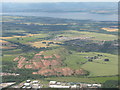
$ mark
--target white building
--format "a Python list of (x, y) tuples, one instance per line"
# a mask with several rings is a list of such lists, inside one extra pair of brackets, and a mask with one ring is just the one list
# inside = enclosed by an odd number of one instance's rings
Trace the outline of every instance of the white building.
[(50, 80), (49, 85), (53, 85), (57, 83), (57, 81), (51, 81)]
[(25, 83), (22, 85), (26, 86), (30, 86), (30, 83)]
[(27, 83), (31, 82), (31, 80), (26, 80)]
[(32, 83), (39, 83), (39, 81), (35, 80), (36, 81), (32, 81)]

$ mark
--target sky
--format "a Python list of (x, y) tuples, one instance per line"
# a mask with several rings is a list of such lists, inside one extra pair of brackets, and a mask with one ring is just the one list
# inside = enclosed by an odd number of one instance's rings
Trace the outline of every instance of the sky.
[(120, 0), (0, 0), (0, 2), (118, 2)]

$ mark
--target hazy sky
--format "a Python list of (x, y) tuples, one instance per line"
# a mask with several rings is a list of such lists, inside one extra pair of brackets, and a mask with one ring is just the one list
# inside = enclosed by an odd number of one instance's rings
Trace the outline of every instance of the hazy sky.
[(0, 2), (118, 2), (120, 0), (0, 0)]

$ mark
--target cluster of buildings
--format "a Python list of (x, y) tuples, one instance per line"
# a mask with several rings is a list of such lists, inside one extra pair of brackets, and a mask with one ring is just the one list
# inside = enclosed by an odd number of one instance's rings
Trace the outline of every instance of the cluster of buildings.
[(63, 82), (51, 81), (49, 83), (49, 87), (52, 88), (100, 88), (101, 86), (101, 84), (93, 84), (79, 83), (68, 82), (70, 83)]
[(25, 84), (24, 82), (21, 88), (28, 88), (26, 89), (34, 88), (38, 89), (42, 87), (42, 86), (38, 80), (30, 81), (32, 80), (26, 80)]
[(10, 76), (8, 75), (17, 76), (21, 74), (11, 73), (5, 73), (1, 72), (0, 75), (1, 76)]
[(68, 40), (79, 39), (83, 39), (81, 40), (86, 39), (95, 38), (93, 37), (72, 37), (62, 36), (58, 36), (60, 37), (56, 37), (56, 38), (52, 40), (60, 40), (58, 41), (63, 40)]
[[(44, 84), (47, 85), (48, 88), (71, 88), (75, 89), (84, 88), (101, 88), (101, 84), (93, 84), (81, 83), (67, 82), (62, 82), (54, 81), (50, 81), (49, 84)], [(26, 80), (26, 81), (18, 85), (13, 85), (16, 83), (14, 82), (6, 83), (2, 83), (0, 84), (0, 88), (4, 88), (9, 86), (13, 86), (10, 88), (16, 88), (31, 89), (38, 89), (43, 88), (43, 84), (39, 83), (41, 82), (37, 80), (30, 81), (32, 80)]]
[(0, 90), (3, 88), (10, 86), (15, 84), (17, 82), (9, 82), (7, 83), (0, 83)]

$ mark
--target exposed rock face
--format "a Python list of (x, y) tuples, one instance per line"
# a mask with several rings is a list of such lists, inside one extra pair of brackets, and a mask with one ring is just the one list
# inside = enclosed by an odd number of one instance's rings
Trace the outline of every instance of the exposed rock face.
[[(17, 67), (20, 69), (22, 68), (31, 69), (37, 69), (38, 71), (39, 72), (34, 72), (31, 74), (39, 74), (45, 76), (53, 76), (51, 75), (59, 76), (63, 76), (61, 75), (66, 76), (77, 75), (81, 75), (85, 73), (82, 69), (76, 70), (74, 70), (68, 67), (61, 67), (62, 63), (62, 61), (59, 55), (55, 54), (54, 54), (50, 56), (46, 56), (41, 54), (45, 52), (43, 51), (42, 51), (37, 54), (35, 54), (33, 58), (29, 60), (26, 58), (22, 56), (20, 56), (16, 57), (13, 61), (17, 61), (18, 63)], [(53, 57), (54, 55), (54, 59)]]
[(24, 61), (27, 59), (25, 57), (19, 56), (20, 57), (16, 57), (13, 61), (18, 61), (18, 65), (17, 66), (19, 69), (23, 67), (25, 65), (23, 64), (27, 61)]
[(32, 69), (34, 67), (31, 65), (25, 65), (25, 68), (28, 69)]
[(55, 70), (56, 72), (61, 74), (59, 75), (69, 76), (73, 74), (75, 72), (70, 68), (66, 67), (64, 68), (54, 68), (54, 72)]
[(12, 61), (18, 61), (19, 59), (19, 57), (17, 57)]
[(37, 69), (44, 67), (43, 63), (41, 62), (33, 62), (33, 66), (35, 67), (32, 68)]
[(41, 55), (39, 52), (38, 54), (34, 54), (37, 56), (37, 55)]
[(46, 76), (50, 76), (55, 74), (53, 70), (49, 69), (45, 68), (47, 69), (42, 69), (37, 72), (38, 74)]
[(53, 76), (51, 75), (62, 76), (62, 75), (65, 76), (78, 75), (80, 75), (84, 74), (84, 71), (82, 69), (78, 70), (74, 70), (68, 67), (63, 67), (65, 68), (54, 68), (50, 69), (46, 68), (41, 69), (37, 72), (32, 73), (34, 74), (38, 74), (46, 76)]
[(52, 56), (44, 56), (45, 59), (50, 58), (52, 58)]
[(56, 54), (53, 55), (57, 58), (60, 58), (60, 56)]
[(20, 68), (33, 69), (40, 69), (44, 67), (54, 66), (58, 66), (61, 65), (61, 61), (57, 60), (44, 60), (47, 59), (51, 59), (54, 57), (50, 56), (45, 56), (43, 57), (41, 56), (43, 52), (42, 50), (40, 53), (36, 54), (35, 55), (31, 60), (27, 61), (26, 60), (28, 59), (22, 56), (19, 56), (14, 59), (13, 61), (17, 61), (18, 63), (17, 67), (20, 69)]
[(79, 70), (75, 70), (75, 72), (78, 76), (79, 75), (86, 73), (81, 69), (77, 69)]

